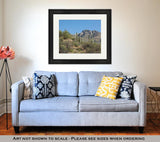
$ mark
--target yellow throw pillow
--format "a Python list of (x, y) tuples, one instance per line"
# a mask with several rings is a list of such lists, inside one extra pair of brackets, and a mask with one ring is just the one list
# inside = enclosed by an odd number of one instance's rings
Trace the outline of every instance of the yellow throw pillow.
[(95, 96), (105, 97), (111, 99), (116, 99), (116, 96), (118, 92), (118, 90), (122, 81), (123, 77), (109, 77), (103, 76), (101, 83), (97, 91)]

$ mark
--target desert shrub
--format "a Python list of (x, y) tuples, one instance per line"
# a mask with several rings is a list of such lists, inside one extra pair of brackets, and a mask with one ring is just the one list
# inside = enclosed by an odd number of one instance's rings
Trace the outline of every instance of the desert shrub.
[(73, 49), (70, 49), (69, 52), (73, 53)]
[(77, 46), (78, 48), (79, 44), (78, 42), (74, 42), (73, 44), (76, 48)]
[(60, 53), (65, 53), (72, 52), (72, 42), (70, 42), (64, 41), (66, 42), (62, 41), (64, 42), (59, 43), (59, 47)]
[(76, 42), (79, 42), (80, 44), (80, 37), (76, 36), (78, 37), (74, 38)]
[(83, 44), (82, 42), (82, 47), (85, 49), (90, 48), (90, 43), (86, 42), (84, 42)]
[(83, 43), (82, 46), (86, 51), (86, 53), (100, 53), (101, 51), (100, 44), (87, 42), (85, 43)]
[(63, 37), (60, 37), (59, 40), (60, 43), (64, 42), (63, 41)]
[(63, 33), (60, 29), (59, 31), (59, 38), (66, 39), (72, 39), (73, 37), (66, 29)]
[(75, 37), (70, 38), (74, 41), (75, 39)]
[(70, 38), (71, 40), (72, 36), (69, 32), (65, 30), (63, 33), (64, 40), (65, 39), (66, 39)]
[(65, 45), (60, 45), (59, 49), (59, 53), (67, 53), (68, 51), (68, 50)]
[(79, 53), (81, 51), (83, 50), (80, 48), (78, 48)]
[(62, 37), (63, 35), (63, 33), (60, 29), (59, 31), (59, 37)]

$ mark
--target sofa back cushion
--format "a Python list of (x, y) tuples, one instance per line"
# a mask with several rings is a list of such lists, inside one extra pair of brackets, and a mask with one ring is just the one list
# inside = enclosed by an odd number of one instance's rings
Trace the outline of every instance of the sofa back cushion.
[(76, 72), (58, 72), (42, 71), (36, 71), (37, 74), (47, 75), (48, 76), (52, 74), (54, 74), (56, 78), (55, 77), (56, 89), (56, 95), (59, 96), (77, 96), (78, 94), (78, 73)]
[(123, 73), (121, 72), (102, 72), (86, 71), (81, 71), (83, 72), (79, 72), (79, 92), (78, 96), (91, 96), (95, 95), (98, 88), (101, 82), (102, 78), (104, 75), (110, 77), (116, 77), (118, 75), (123, 75)]
[(56, 77), (57, 81), (56, 79), (57, 87), (57, 95), (62, 96), (77, 96), (78, 94), (78, 73), (76, 72), (56, 72)]

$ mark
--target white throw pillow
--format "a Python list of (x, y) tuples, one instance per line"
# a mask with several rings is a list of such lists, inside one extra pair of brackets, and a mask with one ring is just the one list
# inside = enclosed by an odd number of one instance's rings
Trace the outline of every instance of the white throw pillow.
[(28, 76), (23, 76), (22, 78), (24, 82), (25, 86), (24, 91), (24, 99), (31, 99), (32, 98), (33, 90), (33, 86), (32, 88), (33, 84), (33, 78), (27, 77)]

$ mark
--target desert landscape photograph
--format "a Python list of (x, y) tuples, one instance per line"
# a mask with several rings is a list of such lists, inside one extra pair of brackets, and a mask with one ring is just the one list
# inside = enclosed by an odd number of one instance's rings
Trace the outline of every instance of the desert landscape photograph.
[(81, 53), (81, 54), (86, 53), (101, 53), (101, 20), (59, 20), (59, 53)]

